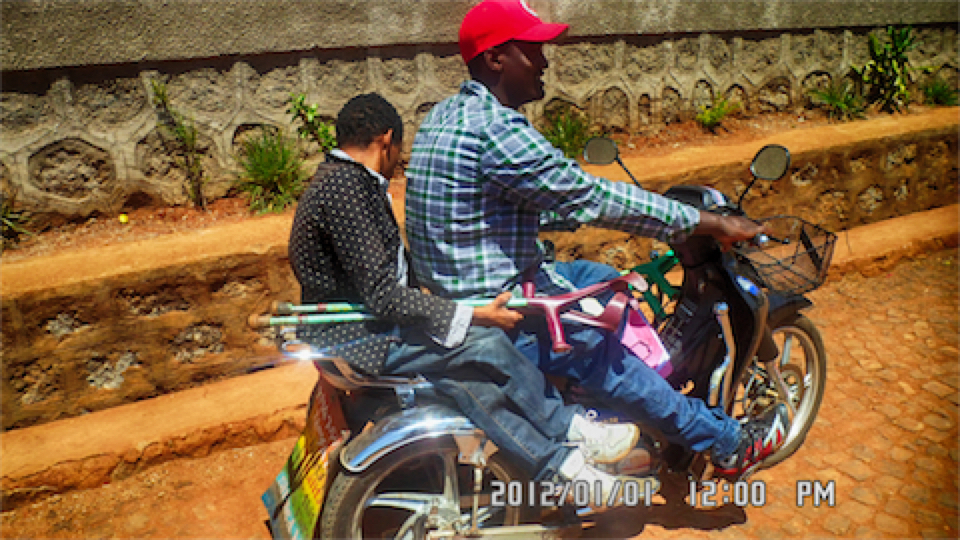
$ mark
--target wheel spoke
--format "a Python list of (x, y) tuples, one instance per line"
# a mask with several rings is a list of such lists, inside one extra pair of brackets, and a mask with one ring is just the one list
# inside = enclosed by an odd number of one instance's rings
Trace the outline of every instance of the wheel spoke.
[(412, 540), (416, 538), (425, 536), (424, 520), (426, 516), (417, 514), (413, 514), (401, 525), (394, 536), (395, 540)]
[(781, 397), (781, 402), (785, 403), (789, 411), (789, 415), (791, 419), (796, 417), (797, 412), (789, 391), (780, 371), (779, 367), (776, 362), (770, 362), (768, 372), (774, 386)]
[[(498, 513), (502, 513), (503, 510), (496, 508), (492, 508), (488, 506), (482, 506), (478, 508), (477, 519), (478, 527), (483, 527), (486, 522), (494, 518)], [(461, 516), (464, 522), (470, 522), (472, 517), (470, 512), (465, 512), (461, 514)]]
[(432, 494), (412, 493), (383, 493), (371, 498), (367, 503), (367, 507), (389, 508), (393, 508), (424, 515), (427, 515), (430, 507), (437, 496)]

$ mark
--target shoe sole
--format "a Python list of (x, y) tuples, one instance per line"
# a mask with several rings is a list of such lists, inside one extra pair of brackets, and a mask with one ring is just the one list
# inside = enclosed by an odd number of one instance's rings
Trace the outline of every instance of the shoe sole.
[(613, 464), (625, 458), (631, 451), (635, 449), (640, 437), (640, 429), (635, 427), (633, 436), (631, 442), (625, 451), (621, 452), (619, 455), (609, 458), (601, 459), (592, 457), (592, 461), (597, 464)]

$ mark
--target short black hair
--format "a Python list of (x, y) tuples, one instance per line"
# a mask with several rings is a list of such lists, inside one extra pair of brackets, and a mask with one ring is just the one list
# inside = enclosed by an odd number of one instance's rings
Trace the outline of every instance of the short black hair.
[(403, 122), (396, 109), (385, 99), (377, 93), (370, 93), (356, 96), (348, 101), (338, 114), (335, 126), (338, 146), (358, 146), (365, 147), (372, 143), (374, 138), (379, 136), (393, 129), (393, 145), (400, 145), (403, 139)]

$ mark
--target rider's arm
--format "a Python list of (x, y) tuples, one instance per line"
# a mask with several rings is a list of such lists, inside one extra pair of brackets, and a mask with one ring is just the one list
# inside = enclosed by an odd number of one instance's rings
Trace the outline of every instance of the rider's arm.
[(491, 189), (502, 199), (531, 210), (540, 212), (553, 211), (564, 219), (595, 226), (625, 231), (672, 242), (680, 241), (693, 232), (699, 221), (699, 213), (692, 207), (623, 182), (615, 182), (593, 176), (583, 170), (576, 161), (566, 158), (534, 129), (522, 115), (517, 114), (503, 121), (492, 122), (486, 129), (489, 143), (484, 149), (481, 168), (492, 183)]
[(709, 212), (700, 211), (700, 220), (693, 234), (713, 236), (722, 246), (724, 250), (729, 250), (735, 242), (747, 241), (764, 232), (764, 227), (746, 218), (738, 216), (723, 216)]

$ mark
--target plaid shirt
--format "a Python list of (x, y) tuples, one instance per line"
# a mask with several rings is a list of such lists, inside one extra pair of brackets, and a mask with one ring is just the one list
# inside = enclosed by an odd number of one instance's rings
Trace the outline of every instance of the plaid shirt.
[(679, 241), (692, 232), (699, 220), (698, 210), (628, 184), (595, 177), (582, 170), (575, 160), (565, 158), (518, 111), (502, 106), (486, 87), (474, 80), (462, 84), (459, 94), (436, 105), (422, 123), (414, 141), (410, 162), (407, 169), (406, 227), (415, 275), (434, 293), (453, 298), (488, 297), (519, 284), (523, 272), (531, 268), (538, 293), (557, 294), (572, 290), (574, 286), (543, 263), (543, 250), (537, 236), (544, 223), (563, 221), (619, 230), (669, 241)]

